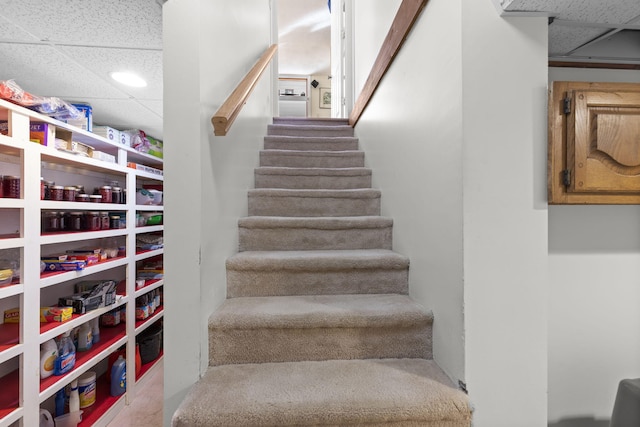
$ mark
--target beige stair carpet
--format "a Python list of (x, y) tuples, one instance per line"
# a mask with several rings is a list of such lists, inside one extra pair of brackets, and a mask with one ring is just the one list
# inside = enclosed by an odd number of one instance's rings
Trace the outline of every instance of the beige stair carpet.
[(344, 119), (276, 119), (268, 128), (260, 165), (255, 171), (255, 189), (248, 192), (249, 216), (238, 221), (239, 252), (227, 260), (227, 300), (209, 318), (209, 369), (188, 395), (172, 419), (174, 427), (257, 426), (383, 426), (470, 427), (471, 411), (467, 396), (455, 387), (432, 359), (432, 314), (408, 297), (409, 258), (392, 251), (392, 219), (380, 216), (380, 191), (371, 188), (371, 170), (367, 168), (352, 129)]

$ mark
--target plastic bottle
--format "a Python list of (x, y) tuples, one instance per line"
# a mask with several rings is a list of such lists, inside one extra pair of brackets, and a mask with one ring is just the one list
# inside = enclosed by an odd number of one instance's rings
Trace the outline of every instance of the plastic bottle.
[(62, 336), (58, 344), (58, 356), (55, 363), (54, 370), (54, 375), (62, 375), (72, 370), (75, 364), (76, 349), (70, 336), (70, 331), (66, 331)]
[(64, 415), (65, 412), (66, 394), (65, 388), (61, 388), (56, 394), (55, 401), (55, 416), (58, 417)]
[(71, 413), (76, 412), (80, 410), (80, 402), (78, 388), (78, 382), (79, 381), (75, 380), (71, 382), (71, 391), (69, 397), (69, 412)]
[(124, 358), (120, 355), (112, 367), (110, 375), (111, 381), (110, 394), (115, 397), (124, 394), (126, 390), (126, 362)]
[(93, 341), (92, 336), (92, 327), (88, 321), (80, 326), (78, 337), (78, 346), (77, 351), (86, 351), (91, 349)]
[(92, 334), (92, 341), (94, 345), (98, 343), (100, 340), (99, 318), (99, 317), (97, 317), (91, 320)]
[(47, 341), (41, 345), (40, 358), (40, 378), (43, 379), (53, 375), (56, 358), (58, 357), (58, 347), (54, 340), (52, 339)]

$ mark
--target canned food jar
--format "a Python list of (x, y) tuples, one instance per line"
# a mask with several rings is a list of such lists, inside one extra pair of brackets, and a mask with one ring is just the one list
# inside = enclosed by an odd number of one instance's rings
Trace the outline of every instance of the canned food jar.
[(76, 194), (85, 194), (85, 189), (84, 185), (75, 185), (74, 187), (77, 189)]
[(99, 193), (102, 197), (102, 203), (112, 203), (112, 187), (110, 186), (103, 186), (99, 188)]
[(50, 196), (51, 200), (56, 201), (63, 201), (64, 199), (64, 186), (55, 185), (51, 187), (50, 192)]
[(50, 232), (54, 232), (61, 231), (61, 213), (52, 211), (48, 211), (43, 213), (43, 231)]
[(107, 212), (100, 212), (100, 217), (101, 229), (109, 229), (110, 227), (110, 222), (109, 213)]
[(63, 200), (66, 201), (75, 201), (76, 194), (77, 192), (77, 188), (72, 186), (68, 186), (63, 188)]
[(0, 198), (4, 198), (4, 179), (2, 175), (0, 175)]
[(122, 188), (120, 187), (112, 187), (112, 203), (118, 204), (122, 204), (123, 200), (122, 195), (123, 197)]
[(51, 190), (54, 185), (55, 187), (55, 182), (53, 181), (44, 181), (45, 189), (45, 200), (51, 200)]
[(3, 189), (4, 197), (9, 198), (20, 198), (20, 177), (14, 176), (3, 176)]
[(101, 203), (102, 201), (102, 196), (100, 195), (89, 195), (89, 198), (90, 202), (97, 203)]
[(110, 219), (109, 228), (114, 229), (119, 229), (120, 227), (120, 216), (114, 215), (115, 216), (110, 216)]
[(76, 202), (89, 202), (90, 200), (90, 196), (86, 194), (76, 194), (75, 199)]
[(46, 191), (45, 190), (45, 182), (43, 177), (41, 177), (40, 180), (40, 198), (41, 200), (45, 200)]
[(99, 231), (101, 228), (99, 213), (91, 211), (84, 212), (84, 226), (85, 230), (90, 231)]
[(71, 231), (83, 231), (83, 219), (84, 215), (83, 212), (70, 212), (65, 215), (65, 222), (66, 230)]

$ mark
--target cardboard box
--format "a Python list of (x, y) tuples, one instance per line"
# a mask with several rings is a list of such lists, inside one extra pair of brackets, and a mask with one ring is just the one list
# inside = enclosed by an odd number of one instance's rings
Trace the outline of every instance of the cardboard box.
[(40, 307), (40, 323), (51, 322), (64, 322), (71, 319), (73, 311), (71, 307)]
[(4, 323), (19, 323), (20, 321), (20, 309), (18, 308), (13, 308), (4, 311)]
[(65, 297), (61, 297), (58, 301), (58, 305), (72, 308), (74, 314), (84, 314), (90, 311), (102, 307), (102, 296), (88, 296), (85, 294), (75, 294)]
[(131, 135), (125, 132), (120, 131), (120, 143), (126, 146), (131, 147)]
[(72, 105), (84, 115), (79, 119), (73, 119), (63, 120), (68, 124), (90, 132), (92, 132), (92, 107), (88, 104), (79, 104), (73, 103)]
[[(48, 146), (51, 142), (49, 137), (51, 134), (52, 138), (54, 134), (54, 129), (51, 124), (43, 122), (30, 122), (30, 141), (38, 143), (44, 146)], [(8, 135), (8, 121), (0, 121), (0, 134), (4, 135)]]
[(116, 129), (112, 128), (108, 126), (93, 126), (93, 133), (94, 133), (105, 138), (111, 142), (116, 143), (121, 143), (120, 131)]
[(116, 157), (113, 155), (103, 152), (95, 150), (93, 150), (92, 154), (92, 158), (102, 161), (108, 162), (111, 163), (116, 163)]
[(42, 260), (45, 264), (45, 271), (70, 271), (83, 270), (86, 266), (86, 261), (66, 261), (46, 260)]

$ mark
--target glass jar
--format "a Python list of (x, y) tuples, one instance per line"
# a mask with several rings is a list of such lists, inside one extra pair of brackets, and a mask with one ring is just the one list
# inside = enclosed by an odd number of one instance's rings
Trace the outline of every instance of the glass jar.
[(20, 198), (20, 177), (14, 176), (3, 176), (3, 189), (4, 197), (9, 198)]
[(76, 194), (85, 194), (85, 189), (84, 185), (75, 185), (74, 187), (77, 189)]
[(53, 181), (44, 181), (45, 191), (45, 200), (51, 200), (51, 190), (54, 185), (55, 187), (55, 182)]
[(119, 229), (120, 227), (120, 216), (114, 215), (112, 216), (110, 216), (110, 222), (109, 224), (111, 229)]
[(43, 218), (42, 225), (43, 231), (48, 232), (54, 232), (61, 231), (61, 214), (58, 212), (51, 211), (47, 211), (43, 213)]
[(72, 186), (68, 186), (63, 188), (63, 200), (66, 201), (75, 201), (76, 194), (77, 190), (77, 188)]
[(102, 197), (102, 203), (112, 203), (112, 187), (110, 186), (103, 186), (99, 188), (99, 193)]
[(90, 196), (86, 194), (76, 194), (75, 199), (76, 202), (89, 202), (90, 200)]
[(3, 198), (4, 196), (4, 180), (2, 175), (0, 175), (0, 198)]
[(43, 177), (41, 177), (40, 180), (40, 200), (45, 200), (45, 182)]
[(64, 186), (55, 185), (50, 188), (50, 196), (51, 200), (56, 201), (63, 201), (64, 199)]
[(118, 204), (122, 204), (123, 200), (122, 195), (123, 197), (122, 188), (120, 187), (112, 187), (112, 203)]
[(101, 227), (99, 212), (89, 211), (84, 212), (84, 229), (88, 231), (100, 231)]
[(100, 212), (100, 217), (101, 229), (109, 229), (110, 227), (110, 222), (109, 213), (107, 212)]
[(95, 203), (101, 203), (102, 201), (102, 196), (100, 195), (89, 195), (89, 198), (90, 202)]
[(69, 212), (65, 214), (65, 224), (66, 230), (71, 231), (83, 231), (83, 219), (84, 215), (83, 212)]

